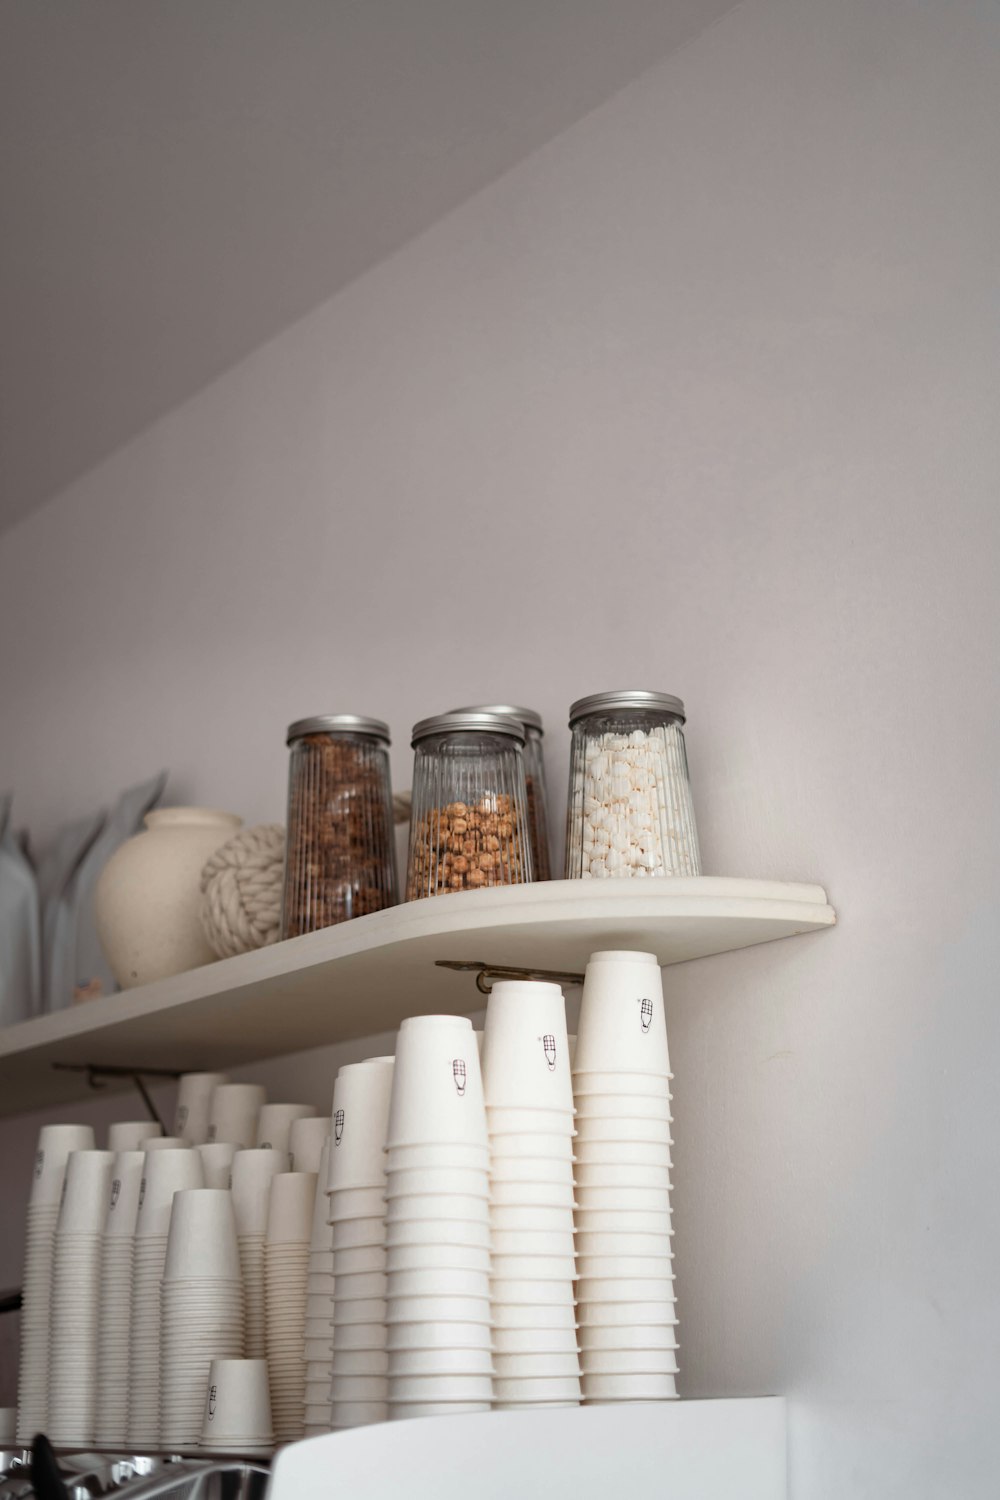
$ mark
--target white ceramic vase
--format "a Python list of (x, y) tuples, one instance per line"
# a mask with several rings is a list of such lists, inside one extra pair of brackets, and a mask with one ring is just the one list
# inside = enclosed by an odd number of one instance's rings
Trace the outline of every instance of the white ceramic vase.
[(200, 916), (200, 876), (207, 859), (241, 827), (242, 819), (232, 814), (199, 807), (177, 807), (151, 811), (145, 818), (146, 829), (122, 845), (105, 866), (95, 890), (95, 914), (99, 938), (116, 979), (126, 989), (213, 962), (216, 957), (205, 937)]

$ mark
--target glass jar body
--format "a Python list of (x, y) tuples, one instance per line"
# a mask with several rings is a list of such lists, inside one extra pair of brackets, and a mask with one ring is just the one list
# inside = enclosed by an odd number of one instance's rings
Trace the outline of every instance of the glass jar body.
[(523, 752), (526, 786), (526, 806), (528, 831), (532, 855), (533, 878), (536, 882), (552, 878), (542, 732), (526, 724), (526, 739)]
[(700, 874), (700, 858), (681, 719), (674, 715), (650, 709), (615, 709), (586, 715), (573, 724), (567, 821), (566, 878), (652, 877)]
[(316, 732), (294, 740), (291, 745), (282, 934), (287, 939), (397, 904), (398, 897), (393, 809), (388, 750), (383, 740), (359, 733)]
[(449, 892), (526, 882), (532, 879), (525, 770), (520, 744), (503, 734), (477, 731), (436, 733), (418, 741), (415, 752), (406, 894), (407, 901)]

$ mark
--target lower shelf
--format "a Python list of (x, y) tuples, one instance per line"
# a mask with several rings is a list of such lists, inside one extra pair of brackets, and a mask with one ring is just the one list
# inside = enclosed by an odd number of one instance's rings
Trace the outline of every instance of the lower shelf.
[(609, 1495), (643, 1500), (786, 1500), (786, 1409), (782, 1397), (616, 1405), (414, 1420), (362, 1428), (309, 1440), (281, 1451), (276, 1462), (267, 1500), (328, 1500), (333, 1491), (357, 1500), (484, 1500), (537, 1499), (608, 1500)]

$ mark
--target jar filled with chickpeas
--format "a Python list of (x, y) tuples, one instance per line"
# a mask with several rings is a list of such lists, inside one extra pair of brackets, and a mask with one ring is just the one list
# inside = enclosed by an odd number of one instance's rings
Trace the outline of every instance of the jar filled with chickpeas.
[(525, 736), (523, 755), (525, 769), (528, 827), (531, 849), (534, 881), (548, 881), (551, 877), (551, 868), (547, 799), (543, 745), (543, 725), (541, 715), (533, 709), (508, 705), (491, 704), (460, 708), (455, 713), (484, 712), (515, 718), (522, 725)]
[(421, 721), (413, 729), (414, 763), (406, 899), (526, 882), (533, 878), (523, 747), (526, 736), (521, 722), (508, 716), (484, 712), (448, 713)]

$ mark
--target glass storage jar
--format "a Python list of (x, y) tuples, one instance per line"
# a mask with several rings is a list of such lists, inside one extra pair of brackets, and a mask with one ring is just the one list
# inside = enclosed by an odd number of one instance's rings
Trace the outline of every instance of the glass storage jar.
[(523, 753), (526, 784), (527, 825), (532, 855), (533, 880), (538, 881), (551, 879), (551, 869), (546, 787), (542, 740), (543, 728), (541, 716), (535, 710), (507, 705), (481, 705), (461, 708), (453, 711), (458, 713), (483, 712), (510, 717), (520, 721), (525, 734)]
[(700, 860), (682, 727), (685, 721), (684, 704), (669, 694), (639, 690), (601, 693), (576, 701), (569, 712), (572, 737), (566, 848), (566, 878), (645, 877), (700, 874)]
[(291, 746), (282, 932), (286, 939), (397, 904), (394, 821), (389, 762), (389, 728), (381, 721), (346, 713), (305, 718), (290, 725), (286, 741)]
[(528, 833), (526, 781), (522, 751), (525, 736), (521, 723), (507, 716), (478, 712), (444, 714), (421, 721), (413, 729), (414, 764), (406, 900), (448, 892), (525, 882), (533, 877)]

